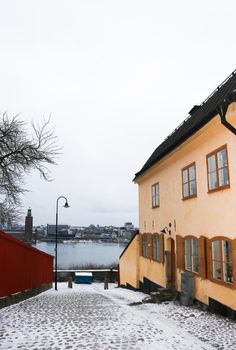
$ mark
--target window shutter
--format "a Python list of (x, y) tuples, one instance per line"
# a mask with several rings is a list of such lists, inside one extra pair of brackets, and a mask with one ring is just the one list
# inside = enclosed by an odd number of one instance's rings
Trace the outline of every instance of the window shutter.
[(210, 239), (206, 239), (206, 253), (207, 269), (207, 277), (208, 279), (212, 279), (212, 260), (211, 245), (211, 241)]
[(204, 236), (200, 236), (200, 237), (198, 240), (198, 255), (199, 271), (199, 275), (202, 279), (206, 279), (207, 275), (206, 262), (206, 239)]
[(152, 240), (152, 234), (150, 233), (147, 234), (148, 242), (148, 258), (152, 259), (152, 245), (153, 247)]
[(233, 281), (233, 287), (236, 288), (236, 239), (235, 239), (233, 240), (232, 241), (232, 265)]
[(162, 233), (160, 236), (160, 262), (163, 263), (164, 263), (164, 236)]
[(184, 240), (182, 236), (176, 235), (176, 244), (177, 264), (177, 268), (181, 270), (184, 270)]
[(141, 234), (139, 234), (139, 238), (140, 250), (140, 256), (143, 256), (143, 235)]

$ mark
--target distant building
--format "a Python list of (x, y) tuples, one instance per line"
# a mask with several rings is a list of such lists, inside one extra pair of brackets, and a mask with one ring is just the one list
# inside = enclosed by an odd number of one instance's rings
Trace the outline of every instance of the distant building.
[(125, 229), (128, 230), (132, 230), (134, 228), (134, 224), (133, 226), (132, 222), (126, 222), (124, 225)]
[[(69, 225), (59, 225), (57, 226), (58, 230), (57, 229), (58, 236), (68, 236), (69, 232)], [(55, 236), (56, 234), (56, 225), (52, 225), (48, 224), (47, 227), (47, 236)]]
[(31, 211), (31, 209), (28, 209), (27, 216), (25, 218), (25, 240), (30, 242), (32, 241), (33, 225), (33, 219)]

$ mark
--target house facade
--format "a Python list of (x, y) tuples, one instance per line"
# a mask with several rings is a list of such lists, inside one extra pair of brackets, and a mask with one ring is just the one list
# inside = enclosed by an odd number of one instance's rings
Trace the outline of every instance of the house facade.
[(190, 116), (156, 149), (140, 171), (135, 175), (134, 182), (139, 186), (139, 233), (133, 239), (120, 257), (120, 284), (149, 292), (160, 287), (172, 287), (181, 293), (185, 277), (194, 282), (193, 287), (194, 298), (205, 305), (222, 306), (236, 312), (236, 128), (236, 72), (234, 72), (199, 106), (195, 106), (190, 112)]

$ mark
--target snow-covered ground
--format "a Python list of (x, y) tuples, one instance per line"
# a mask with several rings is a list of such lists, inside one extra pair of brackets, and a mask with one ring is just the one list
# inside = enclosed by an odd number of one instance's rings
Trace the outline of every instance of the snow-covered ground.
[(66, 283), (58, 283), (58, 292), (53, 289), (20, 303), (0, 310), (0, 349), (16, 349), (27, 350), (32, 349), (36, 350), (41, 349), (47, 350), (52, 349), (85, 349), (104, 350), (121, 349), (130, 350), (135, 349), (166, 350), (170, 349), (181, 350), (236, 349), (236, 323), (227, 319), (220, 317), (192, 308), (180, 306), (176, 303), (129, 305), (141, 301), (146, 295), (142, 293), (118, 288), (114, 285), (109, 284), (109, 290), (103, 290), (103, 284), (97, 283), (90, 285), (73, 285), (73, 289), (68, 289)]

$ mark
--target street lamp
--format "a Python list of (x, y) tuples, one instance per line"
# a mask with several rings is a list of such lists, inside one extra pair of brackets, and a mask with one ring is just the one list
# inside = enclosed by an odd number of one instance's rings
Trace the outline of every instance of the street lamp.
[(164, 234), (170, 233), (168, 234), (171, 235), (171, 223), (169, 223), (169, 228), (167, 227), (163, 227), (165, 228), (159, 231)]
[(69, 208), (68, 201), (66, 197), (62, 196), (61, 196), (57, 198), (56, 203), (56, 227), (55, 244), (55, 290), (57, 290), (57, 247), (58, 231), (58, 205), (59, 199), (64, 199), (65, 201), (64, 207), (67, 208)]

